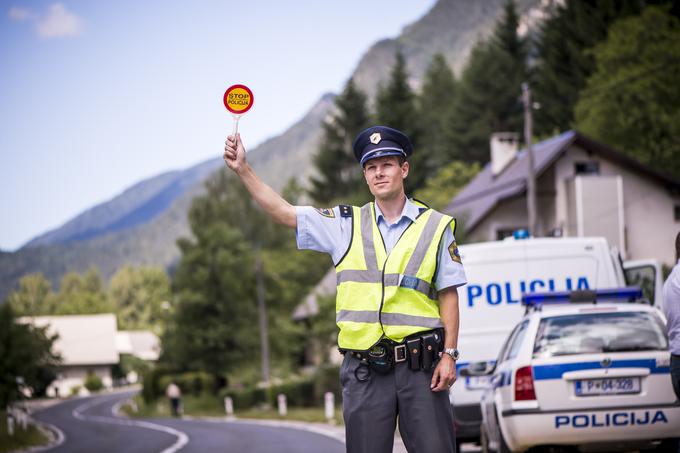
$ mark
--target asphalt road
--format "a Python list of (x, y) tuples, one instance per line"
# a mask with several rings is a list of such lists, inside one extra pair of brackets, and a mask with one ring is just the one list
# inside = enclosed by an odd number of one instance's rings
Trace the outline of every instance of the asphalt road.
[(47, 408), (33, 414), (34, 418), (57, 427), (63, 435), (60, 443), (47, 451), (58, 453), (84, 453), (151, 452), (174, 453), (204, 452), (293, 453), (344, 453), (345, 445), (336, 439), (310, 431), (243, 421), (226, 423), (213, 421), (172, 419), (128, 419), (114, 416), (116, 404), (129, 398), (132, 393), (127, 392), (100, 396), (74, 399)]

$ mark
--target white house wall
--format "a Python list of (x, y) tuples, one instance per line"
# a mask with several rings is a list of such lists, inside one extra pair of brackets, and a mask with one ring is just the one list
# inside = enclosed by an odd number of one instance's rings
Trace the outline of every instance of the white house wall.
[[(674, 220), (674, 205), (680, 202), (680, 198), (672, 196), (666, 187), (655, 180), (635, 172), (614, 162), (602, 158), (595, 154), (589, 155), (582, 148), (572, 147), (555, 163), (556, 201), (557, 224), (567, 229), (567, 181), (574, 176), (574, 166), (575, 162), (594, 161), (599, 162), (601, 176), (622, 176), (623, 185), (624, 221), (627, 259), (655, 258), (668, 265), (675, 263), (674, 240), (680, 228), (680, 223)], [(568, 230), (564, 233), (572, 236), (577, 233)]]
[[(569, 222), (568, 191), (569, 181), (573, 181), (576, 162), (599, 161), (601, 176), (622, 176), (625, 235), (627, 259), (654, 258), (668, 265), (673, 265), (675, 261), (674, 240), (680, 228), (680, 223), (674, 220), (674, 206), (680, 203), (680, 197), (671, 195), (668, 189), (658, 181), (594, 154), (589, 154), (579, 147), (573, 146), (554, 163), (552, 168), (543, 174), (537, 182), (539, 232), (544, 235), (548, 235), (556, 228), (561, 229), (564, 236), (576, 236), (575, 221)], [(466, 237), (466, 242), (475, 242), (496, 240), (498, 230), (526, 227), (527, 220), (526, 199), (524, 195), (501, 202)]]

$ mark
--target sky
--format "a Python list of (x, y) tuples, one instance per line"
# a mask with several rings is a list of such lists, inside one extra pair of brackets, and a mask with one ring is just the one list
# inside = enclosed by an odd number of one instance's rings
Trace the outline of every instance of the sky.
[(340, 91), (365, 51), (378, 40), (397, 36), (404, 27), (421, 17), (434, 5), (435, 0), (260, 1), (129, 1), (78, 0), (50, 1), (0, 1), (0, 250), (13, 251), (34, 237), (60, 225), (86, 209), (110, 199), (140, 180), (222, 155), (224, 139), (231, 131), (233, 121), (221, 102), (226, 87), (240, 82), (254, 92), (254, 107), (240, 119), (239, 130), (248, 149), (285, 130), (303, 115), (324, 93)]

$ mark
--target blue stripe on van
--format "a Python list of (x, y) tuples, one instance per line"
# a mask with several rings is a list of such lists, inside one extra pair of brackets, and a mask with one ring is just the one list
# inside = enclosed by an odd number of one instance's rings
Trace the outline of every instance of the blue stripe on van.
[(655, 359), (639, 359), (635, 360), (619, 360), (613, 361), (609, 367), (603, 367), (599, 361), (561, 364), (547, 365), (533, 365), (534, 380), (561, 379), (564, 372), (587, 370), (594, 369), (617, 368), (648, 368), (651, 374), (666, 374), (670, 373), (670, 366), (657, 367)]

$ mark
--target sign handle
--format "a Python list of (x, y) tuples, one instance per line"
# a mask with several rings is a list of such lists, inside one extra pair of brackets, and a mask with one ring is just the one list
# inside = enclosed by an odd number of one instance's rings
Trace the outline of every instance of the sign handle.
[(234, 140), (236, 140), (236, 136), (238, 132), (238, 125), (241, 115), (232, 115), (233, 117), (233, 130), (232, 135), (234, 136)]

